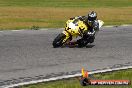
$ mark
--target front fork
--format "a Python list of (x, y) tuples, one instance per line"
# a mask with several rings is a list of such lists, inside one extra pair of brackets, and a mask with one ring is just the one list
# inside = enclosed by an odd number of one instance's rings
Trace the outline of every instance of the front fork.
[(67, 44), (72, 40), (72, 36), (71, 36), (69, 32), (68, 34), (68, 32), (64, 30), (62, 33), (66, 35), (65, 39), (63, 40), (63, 44)]

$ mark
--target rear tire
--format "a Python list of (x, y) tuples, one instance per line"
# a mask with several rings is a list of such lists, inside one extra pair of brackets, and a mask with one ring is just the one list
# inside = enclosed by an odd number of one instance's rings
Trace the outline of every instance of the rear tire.
[(84, 38), (77, 40), (78, 47), (83, 47), (87, 46), (88, 43), (93, 43), (94, 42), (95, 36), (90, 36), (86, 38)]
[(77, 40), (78, 47), (80, 48), (85, 47), (88, 43), (88, 41), (86, 40), (81, 39)]
[(95, 38), (95, 36), (91, 36), (89, 39), (89, 43), (93, 43)]
[(65, 39), (66, 35), (62, 33), (58, 35), (54, 40), (52, 44), (54, 48), (61, 47), (63, 44), (63, 40)]

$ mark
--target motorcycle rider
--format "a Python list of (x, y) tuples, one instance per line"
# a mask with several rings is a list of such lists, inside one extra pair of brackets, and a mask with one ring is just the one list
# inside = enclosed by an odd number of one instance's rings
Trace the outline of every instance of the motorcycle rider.
[(87, 26), (88, 30), (84, 32), (82, 38), (78, 40), (77, 39), (77, 44), (81, 46), (83, 46), (83, 45), (85, 42), (85, 40), (86, 42), (88, 37), (89, 39), (89, 43), (93, 43), (95, 38), (95, 32), (99, 30), (99, 24), (97, 20), (97, 13), (94, 11), (90, 11), (92, 12), (89, 12), (87, 16), (77, 16), (69, 19), (72, 19), (70, 20), (74, 19), (78, 19), (84, 22), (86, 25)]

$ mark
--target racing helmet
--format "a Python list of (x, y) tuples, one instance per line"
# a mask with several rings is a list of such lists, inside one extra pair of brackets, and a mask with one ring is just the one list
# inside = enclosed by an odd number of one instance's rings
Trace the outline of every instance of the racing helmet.
[(94, 11), (93, 11), (89, 13), (88, 16), (88, 23), (91, 22), (95, 21), (97, 17), (97, 13)]

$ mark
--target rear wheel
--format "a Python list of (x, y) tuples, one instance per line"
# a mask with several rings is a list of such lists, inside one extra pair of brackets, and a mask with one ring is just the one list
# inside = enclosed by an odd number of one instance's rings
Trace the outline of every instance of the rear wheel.
[(89, 36), (86, 38), (84, 38), (77, 40), (78, 47), (84, 47), (89, 43), (93, 43), (95, 38), (95, 36)]
[(52, 44), (54, 48), (61, 47), (63, 44), (63, 40), (65, 39), (66, 35), (62, 33), (58, 35), (54, 40)]
[(89, 43), (93, 43), (95, 38), (95, 36), (91, 36), (89, 39)]
[(88, 44), (88, 41), (86, 40), (81, 39), (77, 40), (78, 47), (81, 47), (79, 48), (84, 47)]

